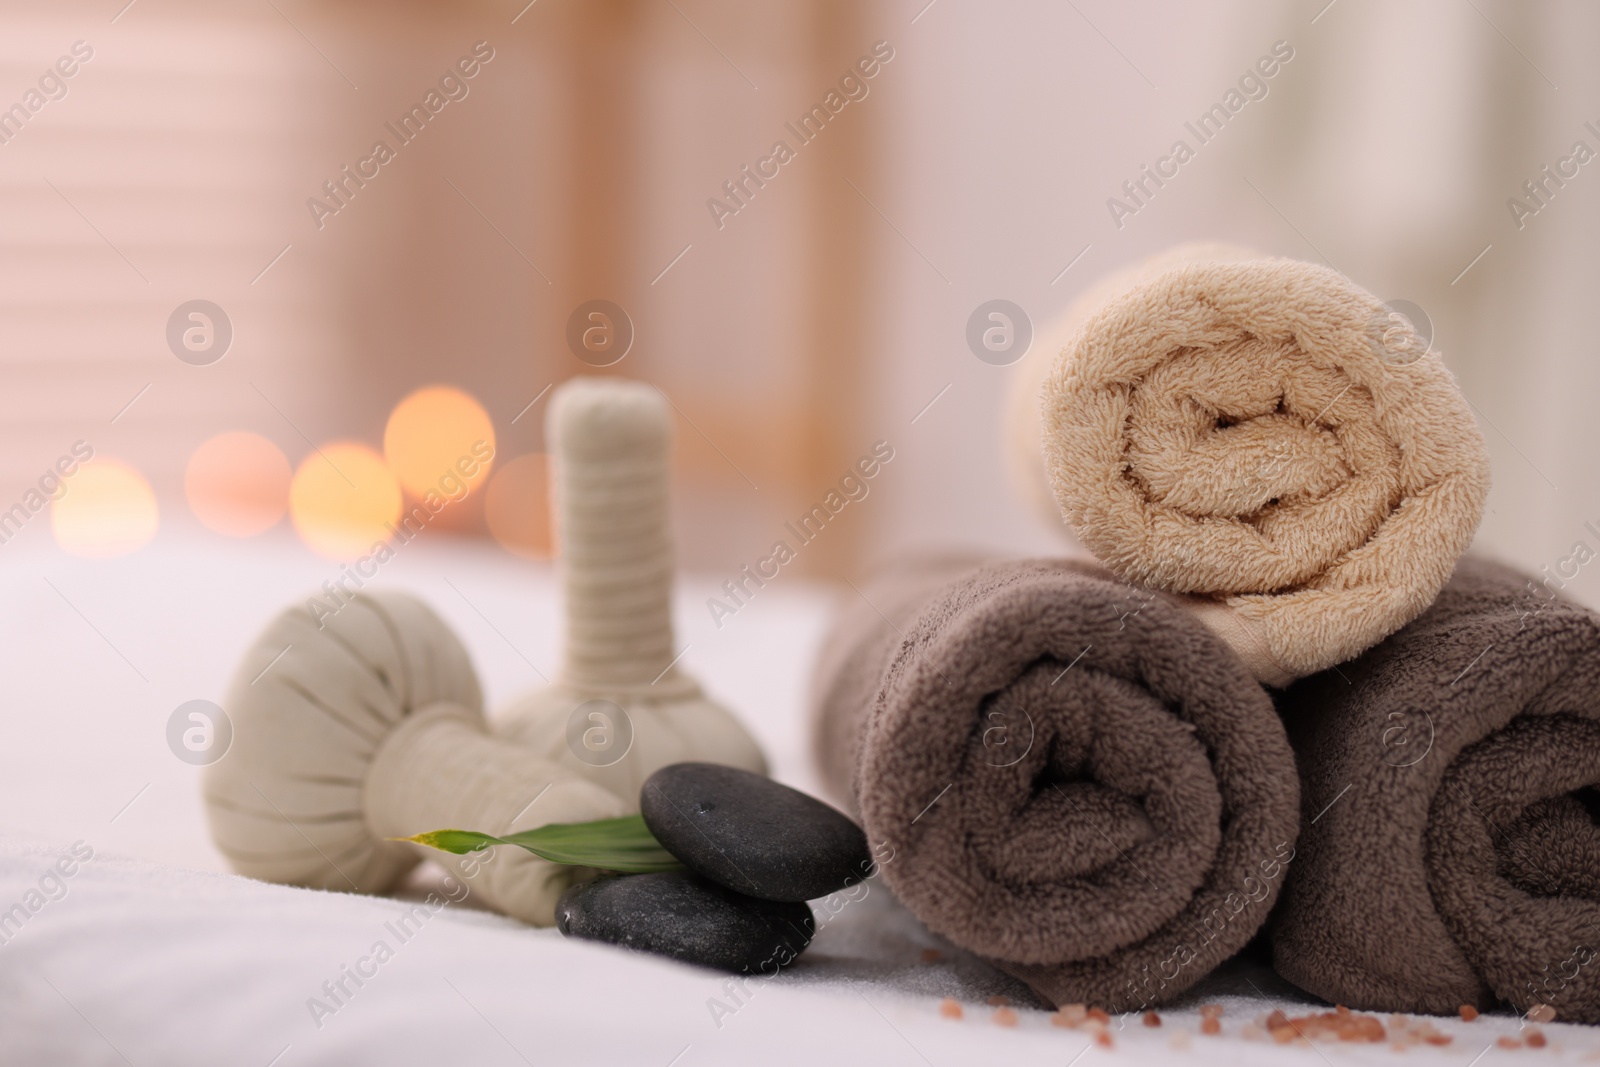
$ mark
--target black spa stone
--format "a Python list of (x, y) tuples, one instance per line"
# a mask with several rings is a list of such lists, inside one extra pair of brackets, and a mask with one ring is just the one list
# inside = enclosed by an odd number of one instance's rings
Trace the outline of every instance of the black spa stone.
[(748, 897), (684, 870), (607, 878), (567, 890), (555, 909), (558, 929), (567, 936), (609, 943), (733, 973), (771, 974), (791, 962), (808, 945), (814, 932), (814, 919), (807, 904), (774, 902)]
[(749, 771), (707, 763), (679, 763), (659, 769), (644, 782), (640, 798), (642, 819), (659, 842), (693, 872), (740, 892), (767, 900), (798, 902), (826, 896), (863, 880), (873, 869), (864, 832), (845, 815), (815, 798)]

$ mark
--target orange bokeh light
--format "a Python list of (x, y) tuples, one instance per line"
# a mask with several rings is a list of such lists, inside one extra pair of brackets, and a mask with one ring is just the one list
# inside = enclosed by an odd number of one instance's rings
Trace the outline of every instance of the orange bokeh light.
[(159, 511), (155, 495), (148, 481), (137, 469), (115, 458), (97, 457), (66, 480), (51, 505), (51, 528), (57, 544), (66, 552), (88, 558), (109, 558), (129, 554), (149, 543), (159, 527)]
[(191, 509), (202, 524), (214, 532), (236, 537), (250, 537), (263, 532), (277, 523), (287, 511), (292, 472), (288, 459), (272, 441), (251, 432), (231, 432), (217, 435), (204, 442), (191, 456), (185, 474), (185, 495)]
[(289, 493), (291, 520), (304, 542), (319, 554), (338, 560), (354, 559), (368, 551), (375, 541), (386, 541), (401, 512), (402, 498), (399, 484), (382, 457), (366, 445), (353, 442), (333, 442), (313, 451), (304, 459), (294, 474)]
[(549, 463), (547, 454), (537, 453), (519, 456), (502, 465), (495, 473), (486, 490), (485, 517), (489, 530), (499, 544), (516, 555), (537, 559), (550, 559), (555, 551), (553, 524), (551, 520)]
[(421, 498), (431, 490), (445, 497), (459, 497), (461, 484), (474, 487), (487, 477), (494, 453), (495, 437), (492, 421), (481, 404), (470, 395), (451, 386), (429, 386), (412, 392), (393, 408), (384, 433), (384, 454), (401, 485), (411, 496)]

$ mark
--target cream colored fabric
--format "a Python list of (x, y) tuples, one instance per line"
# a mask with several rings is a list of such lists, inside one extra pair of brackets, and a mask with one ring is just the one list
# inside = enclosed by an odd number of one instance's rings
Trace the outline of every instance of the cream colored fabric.
[[(497, 848), (487, 856), (456, 857), (385, 839), (448, 827), (501, 835), (546, 824), (606, 818), (637, 810), (642, 781), (662, 765), (700, 759), (765, 772), (765, 759), (742, 725), (677, 668), (671, 622), (673, 559), (668, 510), (670, 424), (661, 394), (639, 383), (580, 379), (557, 390), (551, 401), (551, 452), (555, 454), (568, 630), (566, 663), (559, 683), (514, 704), (498, 737), (487, 736), (480, 690), (465, 649), (426, 605), (399, 593), (360, 594), (342, 610), (320, 620), (307, 608), (290, 608), (273, 622), (243, 658), (226, 703), (236, 733), (231, 751), (207, 770), (205, 796), (214, 837), (237, 871), (269, 881), (377, 893), (391, 887), (423, 854), (455, 870), (490, 906), (531, 923), (550, 924), (559, 892), (592, 872), (546, 862), (519, 849)], [(614, 754), (584, 748), (593, 731), (625, 740)]]
[(1097, 284), (1069, 314), (1060, 355), (1026, 361), (1017, 379), (1012, 463), (1038, 503), (1042, 479), (1061, 515), (1093, 554), (1126, 580), (1182, 596), (1266, 683), (1279, 685), (1351, 658), (1408, 622), (1432, 602), (1477, 528), (1488, 486), (1488, 460), (1472, 414), (1441, 360), (1372, 296), (1329, 268), (1212, 245), (1179, 248)]
[[(365, 803), (371, 829), (381, 837), (412, 836), (420, 829), (466, 828), (504, 835), (549, 824), (581, 822), (626, 814), (632, 806), (620, 797), (535, 754), (487, 734), (481, 711), (468, 712), (458, 705), (436, 705), (409, 715), (387, 738), (368, 772)], [(497, 847), (485, 853), (457, 856), (412, 845), (427, 857), (455, 872), (483, 901), (506, 914), (537, 925), (552, 925), (559, 896), (574, 881), (590, 878), (594, 871), (548, 862), (517, 847)]]
[(501, 834), (552, 822), (581, 821), (623, 815), (631, 806), (568, 769), (486, 733), (479, 685), (464, 647), (430, 609), (410, 596), (390, 592), (359, 594), (340, 611), (319, 620), (307, 606), (289, 608), (272, 621), (243, 657), (224, 705), (233, 727), (232, 747), (205, 772), (204, 798), (214, 840), (237, 872), (274, 882), (360, 892), (383, 892), (426, 855), (453, 868), (488, 905), (526, 921), (550, 925), (558, 893), (585, 870), (550, 863), (519, 849), (499, 849), (488, 864), (388, 840), (433, 829), (462, 828)]
[(1040, 517), (1063, 528), (1069, 535), (1051, 490), (1042, 435), (1040, 393), (1067, 345), (1089, 317), (1111, 300), (1173, 268), (1197, 261), (1226, 262), (1259, 258), (1259, 254), (1231, 245), (1216, 243), (1192, 243), (1174, 247), (1131, 266), (1104, 275), (1082, 292), (1066, 311), (1041, 325), (1027, 354), (1015, 367), (1007, 399), (1007, 416), (1004, 427), (1008, 476), (1014, 489)]
[(662, 395), (644, 383), (616, 379), (578, 378), (565, 383), (552, 394), (547, 422), (547, 446), (555, 461), (554, 491), (567, 622), (563, 682), (575, 689), (688, 694), (698, 688), (675, 669), (671, 612), (674, 554), (670, 526), (670, 419)]
[[(657, 390), (644, 383), (611, 378), (577, 378), (553, 392), (547, 422), (548, 449), (555, 463), (554, 493), (567, 623), (564, 667), (556, 684), (518, 699), (497, 717), (499, 732), (607, 787), (635, 808), (642, 781), (663, 765), (688, 760), (722, 763), (765, 774), (766, 762), (753, 738), (729, 711), (705, 696), (697, 682), (676, 665), (684, 649), (675, 647), (671, 611), (675, 563), (669, 511), (671, 423), (667, 402)], [(583, 728), (590, 720), (604, 734), (631, 733), (626, 753), (583, 751)], [(578, 730), (571, 725), (574, 711), (590, 700), (609, 701), (614, 707), (597, 704), (594, 721), (580, 711)]]

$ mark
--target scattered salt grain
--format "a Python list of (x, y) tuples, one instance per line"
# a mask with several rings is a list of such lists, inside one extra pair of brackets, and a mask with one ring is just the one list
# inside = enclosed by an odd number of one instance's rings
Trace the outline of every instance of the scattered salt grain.
[[(1276, 1043), (1285, 1044), (1304, 1038), (1309, 1042), (1318, 1037), (1331, 1038), (1344, 1042), (1384, 1042), (1388, 1036), (1382, 1022), (1376, 1017), (1336, 1009), (1335, 1011), (1290, 1018), (1280, 1011), (1274, 1011), (1266, 1021), (1268, 1032)], [(1390, 1023), (1407, 1034), (1415, 1030), (1404, 1017), (1393, 1017)], [(1395, 1036), (1404, 1042), (1413, 1044), (1426, 1037), (1421, 1031), (1416, 1031), (1414, 1039)]]

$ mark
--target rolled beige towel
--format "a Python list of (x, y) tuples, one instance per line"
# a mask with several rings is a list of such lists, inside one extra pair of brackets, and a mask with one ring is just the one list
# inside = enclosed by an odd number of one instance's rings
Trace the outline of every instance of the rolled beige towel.
[(1281, 685), (1356, 656), (1427, 609), (1469, 544), (1481, 517), (1489, 482), (1487, 452), (1469, 407), (1437, 352), (1376, 298), (1331, 269), (1226, 246), (1202, 245), (1178, 248), (1098, 283), (1046, 337), (1064, 337), (1059, 354), (1043, 351), (1021, 364), (1014, 388), (1010, 440), (1014, 472), (1030, 500), (1064, 519), (1089, 551), (1125, 580), (1179, 595), (1268, 684)]

